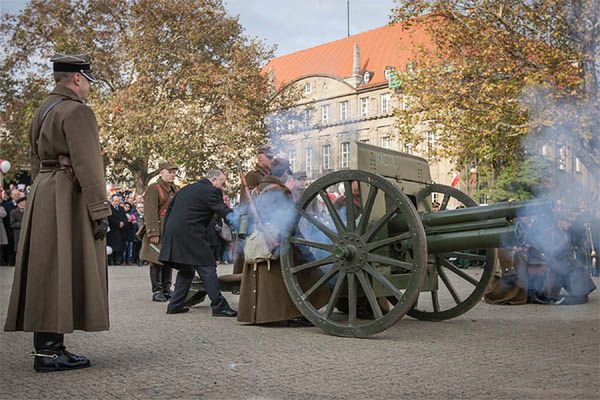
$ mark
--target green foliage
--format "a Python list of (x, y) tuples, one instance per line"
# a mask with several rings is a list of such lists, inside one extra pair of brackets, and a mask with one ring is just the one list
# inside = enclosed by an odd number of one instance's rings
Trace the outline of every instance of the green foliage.
[(504, 167), (501, 172), (492, 188), (484, 191), (491, 203), (512, 200), (527, 200), (536, 197), (542, 196), (550, 190), (554, 171), (554, 166), (552, 162), (543, 157), (536, 156), (510, 164)]

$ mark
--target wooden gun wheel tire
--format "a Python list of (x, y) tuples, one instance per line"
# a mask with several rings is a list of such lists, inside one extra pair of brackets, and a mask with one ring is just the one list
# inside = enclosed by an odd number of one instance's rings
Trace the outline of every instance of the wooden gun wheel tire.
[[(366, 337), (383, 331), (391, 326), (410, 310), (419, 293), (426, 272), (427, 248), (423, 226), (418, 213), (410, 199), (385, 178), (371, 173), (357, 170), (344, 170), (325, 175), (317, 180), (306, 189), (296, 204), (297, 214), (291, 228), (281, 241), (282, 272), (288, 292), (294, 303), (304, 316), (316, 326), (332, 335), (351, 337)], [(413, 250), (410, 259), (403, 260), (387, 256), (386, 250), (398, 242), (411, 243)], [(385, 235), (389, 221), (399, 216), (406, 220), (407, 230), (401, 234), (390, 238)], [(404, 290), (395, 286), (381, 270), (402, 269), (408, 278)], [(331, 290), (327, 304), (318, 308), (311, 302), (311, 296), (323, 285)], [(299, 276), (309, 270), (316, 271), (319, 278), (309, 287), (301, 287)], [(359, 298), (368, 304), (373, 314), (373, 320), (361, 319), (357, 304)], [(396, 300), (382, 308), (380, 300), (386, 298), (375, 295), (375, 285)], [(347, 313), (333, 312), (341, 297), (347, 298), (348, 307)], [(346, 196), (337, 200), (331, 200), (329, 189), (342, 187)], [(315, 201), (323, 202), (323, 211), (315, 212)], [(297, 254), (312, 255), (299, 262)]]

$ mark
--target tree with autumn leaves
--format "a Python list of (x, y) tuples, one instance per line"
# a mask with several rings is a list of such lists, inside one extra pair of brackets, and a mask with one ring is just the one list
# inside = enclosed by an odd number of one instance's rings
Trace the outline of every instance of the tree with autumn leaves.
[(133, 181), (137, 191), (141, 191), (156, 173), (157, 162), (162, 159), (172, 160), (185, 169), (186, 179), (195, 179), (211, 167), (233, 172), (236, 164), (253, 156), (255, 147), (267, 140), (265, 119), (271, 110), (287, 106), (285, 93), (274, 96), (267, 77), (261, 74), (261, 67), (274, 54), (262, 42), (246, 37), (237, 18), (227, 15), (221, 0), (32, 0), (20, 14), (3, 16), (0, 32), (7, 49), (0, 65), (1, 105), (3, 128), (0, 134), (0, 157), (14, 160), (16, 165), (27, 165), (27, 126), (32, 114), (52, 86), (48, 60), (53, 53), (87, 52), (92, 56), (94, 73), (102, 82), (93, 86), (90, 103), (98, 118), (101, 138), (108, 174), (112, 179)]
[(441, 144), (433, 156), (451, 157), (459, 166), (475, 161), (493, 186), (506, 168), (519, 169), (526, 160), (549, 142), (559, 146), (568, 146), (596, 180), (600, 182), (600, 2), (596, 0), (535, 0), (531, 1), (513, 0), (398, 0), (392, 16), (393, 21), (409, 26), (416, 23), (425, 24), (434, 46), (419, 48), (415, 53), (412, 71), (399, 71), (402, 86), (401, 91), (411, 99), (406, 109), (397, 112), (402, 139), (417, 145), (423, 136), (414, 134), (416, 128), (435, 131)]

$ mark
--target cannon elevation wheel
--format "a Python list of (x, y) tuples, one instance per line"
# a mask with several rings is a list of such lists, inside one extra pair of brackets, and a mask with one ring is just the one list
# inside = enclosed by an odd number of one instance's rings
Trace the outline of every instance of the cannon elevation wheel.
[[(495, 249), (470, 249), (459, 251), (429, 254), (429, 261), (437, 273), (438, 281), (438, 289), (427, 292), (422, 292), (414, 306), (407, 314), (419, 320), (438, 321), (458, 317), (476, 305), (481, 299), (492, 277), (496, 256)], [(450, 204), (468, 207), (475, 207), (479, 205), (469, 196), (456, 188), (439, 184), (432, 184), (420, 191), (417, 195), (418, 201), (435, 193), (441, 196), (440, 211), (446, 210)], [(473, 267), (470, 272), (466, 272), (468, 267)]]
[[(374, 174), (356, 170), (344, 170), (325, 175), (312, 184), (302, 195), (296, 204), (297, 214), (291, 228), (281, 241), (282, 272), (287, 289), (294, 303), (305, 317), (324, 331), (337, 336), (366, 337), (387, 329), (409, 311), (418, 295), (426, 272), (427, 252), (423, 226), (416, 210), (409, 198), (384, 178)], [(404, 218), (408, 227), (405, 232), (393, 237), (387, 237), (387, 222), (398, 216)], [(391, 248), (398, 242), (411, 243), (414, 250), (409, 258), (401, 259), (390, 255)], [(320, 306), (310, 297), (321, 287), (329, 287), (330, 293), (327, 304)], [(318, 278), (308, 287), (303, 287), (299, 282), (299, 276), (308, 270), (317, 271)], [(403, 289), (399, 289), (390, 279), (389, 271), (401, 270), (407, 278)], [(374, 317), (370, 320), (361, 319), (358, 304), (361, 300), (368, 305)], [(345, 197), (337, 200), (331, 200), (330, 189), (344, 187)], [(347, 313), (333, 312), (340, 301), (347, 298)], [(394, 298), (394, 305), (387, 301), (386, 296)], [(315, 204), (322, 201), (322, 210)], [(297, 261), (302, 254), (303, 261)]]

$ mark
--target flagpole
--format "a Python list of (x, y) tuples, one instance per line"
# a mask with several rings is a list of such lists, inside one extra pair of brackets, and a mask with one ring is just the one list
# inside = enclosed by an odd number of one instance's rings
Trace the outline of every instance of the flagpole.
[(347, 35), (349, 38), (350, 34), (350, 0), (347, 0)]

